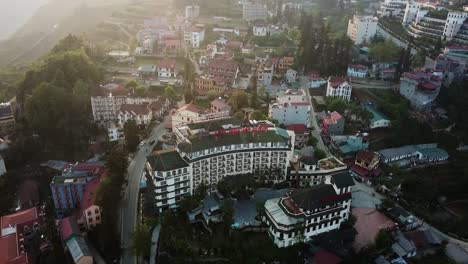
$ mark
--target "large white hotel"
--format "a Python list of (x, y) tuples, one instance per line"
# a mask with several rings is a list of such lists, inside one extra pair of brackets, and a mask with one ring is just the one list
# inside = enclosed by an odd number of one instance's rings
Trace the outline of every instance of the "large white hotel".
[(293, 132), (274, 127), (266, 123), (252, 124), (248, 126), (242, 126), (232, 119), (225, 119), (217, 122), (210, 122), (181, 125), (174, 127), (173, 131), (177, 137), (177, 145), (175, 150), (156, 151), (147, 158), (146, 171), (152, 180), (155, 187), (156, 206), (161, 213), (164, 209), (176, 208), (178, 202), (186, 196), (191, 195), (196, 188), (203, 182), (211, 192), (215, 190), (219, 181), (225, 177), (237, 175), (254, 174), (268, 175), (269, 181), (278, 182), (285, 181), (288, 172), (289, 162), (293, 156), (295, 136)]
[(296, 188), (289, 192), (283, 197), (267, 200), (264, 206), (266, 211), (262, 216), (262, 221), (268, 228), (268, 232), (274, 243), (279, 247), (285, 247), (310, 240), (313, 236), (339, 228), (349, 218), (351, 201), (351, 187), (354, 183), (345, 164), (333, 157), (316, 161), (312, 158), (295, 154), (294, 147), (295, 136), (294, 132), (275, 127), (271, 123), (251, 121), (249, 125), (243, 125), (235, 119), (228, 118), (209, 122), (182, 124), (172, 128), (177, 138), (177, 149), (156, 151), (147, 157), (146, 168), (147, 178), (154, 186), (155, 204), (158, 211), (177, 208), (181, 200), (193, 194), (194, 190), (203, 183), (207, 186), (210, 192), (215, 192), (219, 181), (225, 177), (250, 174), (272, 182), (281, 182), (288, 181), (294, 183)]

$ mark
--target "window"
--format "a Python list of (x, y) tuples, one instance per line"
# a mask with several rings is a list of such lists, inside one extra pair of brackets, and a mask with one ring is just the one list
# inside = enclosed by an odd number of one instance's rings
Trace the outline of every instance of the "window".
[(91, 211), (87, 211), (87, 215), (90, 216), (92, 214)]
[(99, 214), (99, 209), (96, 208), (95, 210), (95, 214)]

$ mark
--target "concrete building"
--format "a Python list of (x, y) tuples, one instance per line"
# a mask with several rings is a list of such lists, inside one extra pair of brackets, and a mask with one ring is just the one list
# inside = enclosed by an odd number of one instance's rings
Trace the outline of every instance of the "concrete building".
[(316, 235), (338, 229), (349, 217), (352, 197), (351, 192), (351, 187), (355, 184), (349, 175), (325, 176), (325, 182), (308, 188), (293, 190), (283, 197), (267, 200), (264, 206), (265, 212), (262, 219), (268, 226), (268, 232), (274, 243), (278, 247), (288, 247), (300, 243), (309, 241)]
[(215, 92), (217, 96), (219, 96), (223, 95), (228, 88), (227, 85), (226, 80), (222, 77), (216, 77), (207, 75), (203, 75), (195, 78), (194, 87), (194, 92), (195, 90), (197, 96), (205, 97), (211, 92)]
[(262, 85), (268, 87), (272, 84), (273, 76), (274, 78), (276, 67), (276, 61), (273, 59), (268, 57), (266, 60), (261, 60), (257, 62), (257, 81)]
[(244, 3), (242, 9), (243, 19), (249, 21), (262, 20), (266, 20), (268, 16), (268, 13), (266, 5), (259, 3)]
[(263, 37), (268, 35), (268, 25), (267, 25), (263, 23), (258, 23), (253, 26), (253, 35), (256, 36), (261, 36)]
[(176, 64), (176, 60), (174, 59), (164, 59), (158, 63), (157, 67), (158, 77), (161, 78), (175, 78), (177, 77)]
[(210, 106), (211, 112), (220, 112), (224, 113), (228, 112), (231, 113), (232, 109), (232, 108), (224, 99), (220, 98), (217, 98), (210, 102)]
[(365, 182), (369, 181), (370, 177), (377, 176), (381, 173), (378, 169), (380, 161), (379, 153), (367, 150), (362, 150), (357, 153), (354, 163), (350, 169), (350, 173), (356, 177), (360, 177)]
[(378, 18), (371, 16), (360, 16), (354, 15), (352, 19), (349, 20), (348, 25), (347, 34), (353, 41), (356, 45), (360, 45), (364, 43), (369, 43), (371, 39), (375, 36), (377, 30)]
[(205, 36), (205, 29), (201, 27), (194, 26), (194, 27), (187, 28), (184, 32), (184, 39), (186, 43), (186, 44), (191, 45), (192, 48), (199, 48), (202, 41), (203, 43)]
[(363, 107), (372, 114), (372, 117), (370, 121), (369, 126), (371, 129), (382, 128), (390, 127), (391, 123), (391, 121), (384, 115), (373, 106), (373, 105), (368, 104)]
[(131, 120), (135, 121), (137, 125), (142, 126), (146, 126), (151, 122), (152, 116), (152, 112), (147, 103), (143, 104), (123, 104), (119, 110), (118, 117), (118, 124), (122, 129), (127, 121)]
[(343, 158), (353, 158), (356, 153), (369, 147), (369, 136), (366, 132), (361, 134), (352, 135), (336, 136), (331, 136), (331, 143), (334, 148), (340, 153)]
[(383, 4), (382, 2), (378, 12), (381, 17), (389, 16), (396, 17), (402, 17), (408, 3), (408, 0), (384, 0)]
[(464, 25), (465, 21), (468, 16), (468, 12), (450, 11), (446, 11), (445, 15), (438, 14), (444, 11), (437, 11), (440, 12), (436, 14), (422, 3), (416, 2), (409, 2), (406, 8), (403, 23), (407, 28), (408, 33), (416, 38), (424, 37), (431, 38), (435, 40), (441, 39), (449, 41), (457, 37), (458, 33), (466, 34)]
[(288, 69), (286, 72), (286, 79), (288, 82), (289, 83), (295, 83), (297, 80), (298, 72), (292, 69)]
[(225, 79), (227, 85), (231, 86), (235, 86), (240, 75), (240, 68), (238, 63), (234, 61), (229, 61), (221, 59), (214, 59), (210, 60), (208, 65), (207, 70), (208, 75), (210, 75), (214, 77), (223, 78)]
[(347, 72), (347, 76), (350, 77), (365, 78), (369, 76), (368, 69), (368, 67), (363, 65), (348, 65)]
[(176, 135), (178, 143), (175, 150), (155, 152), (147, 158), (146, 167), (147, 178), (155, 185), (156, 206), (160, 212), (170, 208), (175, 208), (184, 197), (191, 195), (196, 188), (202, 183), (208, 186), (210, 192), (215, 191), (218, 182), (225, 177), (251, 173), (260, 173), (272, 170), (271, 180), (277, 182), (285, 180), (287, 171), (288, 161), (292, 156), (295, 133), (277, 128), (257, 127), (239, 127), (232, 124), (223, 124), (220, 130), (206, 130), (200, 125), (194, 126), (184, 125), (173, 128)]
[(1, 103), (0, 106), (0, 135), (3, 136), (8, 135), (14, 131), (16, 122), (15, 119), (12, 107), (10, 103)]
[(305, 91), (301, 89), (297, 90), (289, 90), (279, 93), (276, 98), (276, 102), (269, 105), (269, 117), (276, 120), (281, 124), (287, 125), (294, 124), (301, 124), (310, 125), (310, 114), (311, 106), (306, 95)]
[(194, 104), (186, 104), (175, 111), (172, 116), (172, 127), (174, 128), (180, 125), (185, 124), (191, 124), (204, 122), (212, 120), (224, 119), (229, 118), (231, 112), (227, 111), (211, 111), (202, 108)]
[(302, 124), (291, 124), (287, 126), (287, 130), (292, 131), (294, 132), (295, 136), (295, 147), (300, 148), (306, 146), (310, 136), (310, 134), (309, 130), (306, 125)]
[(439, 93), (442, 83), (442, 77), (439, 72), (430, 71), (426, 72), (422, 71), (416, 71), (412, 72), (406, 72), (402, 74), (399, 91), (401, 95), (409, 100), (412, 106), (418, 110), (423, 111), (431, 111), (432, 106), (432, 102), (436, 99)]
[(328, 97), (333, 97), (340, 98), (349, 102), (351, 98), (352, 88), (351, 80), (349, 78), (339, 77), (329, 77), (327, 86), (326, 95)]
[(191, 6), (185, 6), (185, 18), (188, 19), (194, 19), (199, 17), (200, 13), (200, 7), (198, 6), (193, 5)]

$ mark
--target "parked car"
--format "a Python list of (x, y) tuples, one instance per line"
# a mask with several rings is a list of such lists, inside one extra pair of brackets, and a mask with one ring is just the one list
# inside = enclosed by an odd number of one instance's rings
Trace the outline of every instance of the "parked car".
[(153, 144), (157, 141), (153, 139), (153, 140), (150, 141), (150, 145), (155, 145)]

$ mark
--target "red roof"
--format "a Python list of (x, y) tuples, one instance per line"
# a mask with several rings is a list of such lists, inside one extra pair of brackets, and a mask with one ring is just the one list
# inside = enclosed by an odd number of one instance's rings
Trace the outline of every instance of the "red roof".
[(61, 219), (59, 222), (60, 232), (60, 233), (62, 241), (64, 241), (68, 239), (71, 235), (80, 233), (77, 225), (73, 216), (72, 216)]
[(403, 74), (404, 77), (412, 79), (418, 81), (422, 78), (417, 75), (413, 73), (407, 72), (406, 72), (404, 73)]
[(210, 104), (214, 106), (219, 109), (228, 108), (230, 108), (230, 106), (226, 101), (222, 99), (217, 98), (213, 100)]
[(194, 104), (187, 104), (183, 106), (176, 110), (178, 112), (184, 111), (188, 111), (196, 113), (204, 113), (205, 111), (205, 110), (198, 106)]
[(180, 40), (178, 39), (165, 39), (161, 42), (163, 42), (164, 46), (176, 46), (176, 47), (180, 46)]
[(191, 28), (192, 32), (199, 32), (197, 33), (202, 32), (204, 31), (204, 29), (200, 27), (195, 26)]
[(26, 254), (20, 254), (18, 244), (18, 242), (16, 234), (13, 234), (1, 237), (0, 238), (0, 263), (3, 264), (22, 264), (29, 263), (28, 258)]
[(342, 262), (342, 259), (335, 255), (324, 249), (321, 249), (315, 253), (313, 258), (314, 260), (313, 264), (337, 264)]
[(363, 65), (358, 65), (360, 64), (356, 65), (351, 64), (347, 66), (349, 67), (347, 68), (352, 68), (358, 70), (365, 70), (369, 69), (367, 67)]
[(335, 120), (339, 120), (339, 119), (343, 118), (341, 114), (336, 111), (332, 111), (334, 112), (330, 113), (330, 117)]
[(17, 213), (4, 216), (1, 217), (0, 222), (1, 229), (7, 228), (9, 225), (14, 226), (25, 223), (33, 221), (38, 220), (39, 217), (37, 208), (35, 207), (30, 209), (29, 209), (18, 212)]
[(368, 162), (372, 161), (377, 154), (375, 152), (367, 150), (362, 150), (357, 153), (356, 158), (358, 160), (368, 161)]
[(160, 68), (171, 69), (175, 69), (176, 65), (176, 60), (174, 59), (164, 59), (158, 63), (157, 67)]
[(85, 210), (91, 206), (94, 205), (94, 195), (96, 191), (100, 184), (100, 177), (96, 177), (87, 183), (86, 188), (81, 201), (80, 207), (82, 211)]
[(342, 77), (333, 77), (329, 79), (329, 84), (334, 88), (338, 87), (339, 86), (348, 80), (346, 79), (348, 78)]
[(464, 51), (468, 50), (468, 47), (466, 46), (447, 46), (446, 49), (453, 50), (466, 50)]
[(360, 176), (366, 178), (369, 176), (369, 170), (366, 169), (358, 165), (355, 164), (351, 166), (351, 170)]
[(150, 113), (150, 108), (149, 110), (148, 104), (125, 104), (123, 105), (122, 105), (119, 111), (122, 112), (134, 113), (136, 115), (146, 115)]
[(308, 131), (306, 125), (302, 124), (290, 124), (292, 125), (288, 125), (287, 128), (288, 130), (295, 131), (293, 132), (297, 135), (302, 135), (307, 133)]
[(311, 104), (308, 102), (294, 102), (290, 103), (292, 106), (308, 106)]
[(427, 89), (431, 90), (435, 90), (439, 88), (439, 85), (429, 82), (425, 82), (421, 84), (421, 86)]

